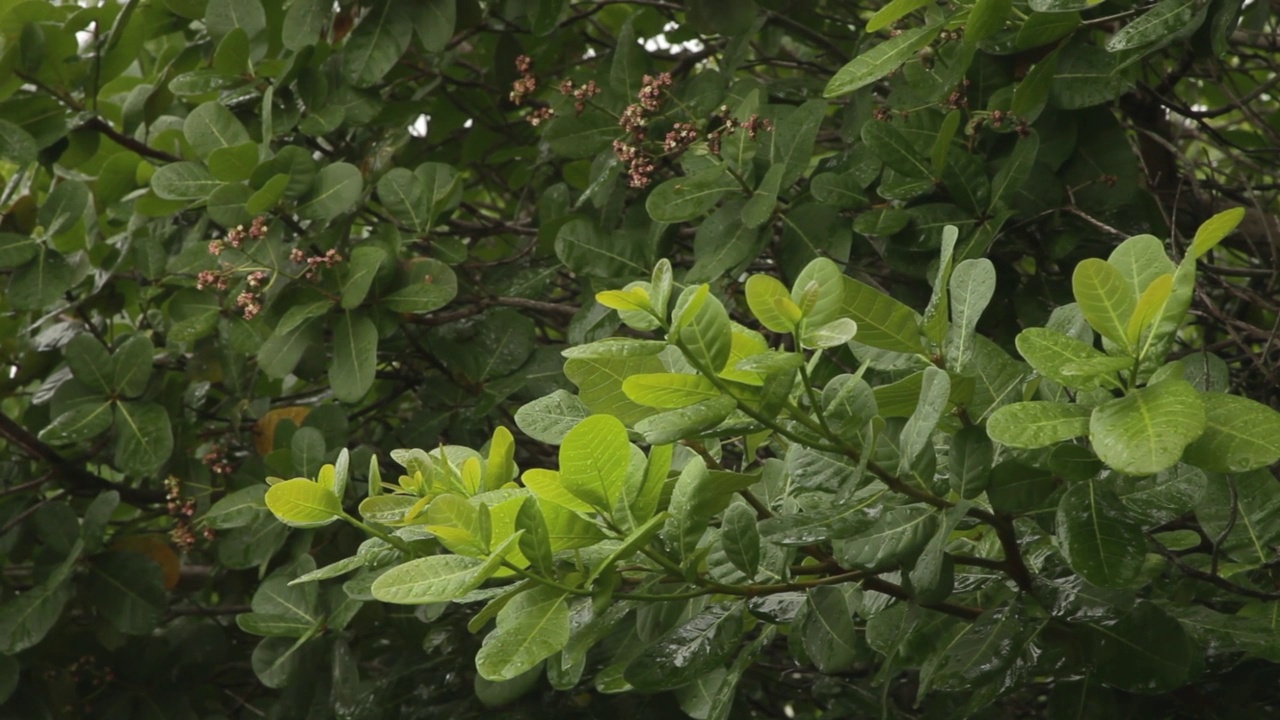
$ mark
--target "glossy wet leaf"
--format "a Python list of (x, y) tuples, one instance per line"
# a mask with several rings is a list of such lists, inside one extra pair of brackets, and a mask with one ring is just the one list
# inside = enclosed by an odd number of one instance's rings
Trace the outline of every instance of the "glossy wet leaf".
[(280, 521), (294, 527), (319, 527), (330, 523), (342, 513), (341, 503), (338, 497), (328, 489), (310, 480), (303, 478), (297, 478), (272, 485), (268, 490), (264, 499), (267, 506)]
[(553, 588), (537, 587), (518, 595), (505, 605), (498, 614), (496, 628), (486, 636), (480, 650), (476, 656), (476, 667), (480, 675), (491, 681), (503, 681), (517, 677), (548, 657), (564, 648), (570, 637), (570, 618), (564, 594)]
[(1204, 432), (1206, 427), (1205, 407), (1199, 393), (1182, 379), (1171, 379), (1135, 391), (1124, 397), (1107, 401), (1093, 409), (1089, 421), (1089, 437), (1099, 458), (1113, 468), (1132, 475), (1149, 475), (1171, 467), (1181, 458), (1184, 449)]
[(1124, 588), (1134, 581), (1142, 567), (1146, 552), (1146, 541), (1141, 527), (1113, 491), (1092, 480), (1074, 484), (1062, 497), (1057, 508), (1056, 525), (1062, 551), (1072, 569), (1094, 585), (1105, 588)]
[(686, 685), (722, 664), (739, 643), (744, 629), (743, 607), (739, 602), (709, 608), (663, 636), (628, 666), (625, 672), (626, 680), (639, 690), (646, 691), (668, 690)]
[(995, 411), (988, 420), (987, 430), (992, 440), (1011, 447), (1024, 448), (1037, 448), (1089, 434), (1091, 412), (1089, 408), (1073, 404), (1044, 401), (1028, 401), (1004, 406)]
[(1206, 422), (1203, 434), (1188, 446), (1184, 455), (1184, 461), (1210, 471), (1219, 472), (1243, 472), (1268, 466), (1280, 459), (1280, 413), (1256, 401), (1223, 393), (1210, 392), (1199, 394), (1204, 405)]

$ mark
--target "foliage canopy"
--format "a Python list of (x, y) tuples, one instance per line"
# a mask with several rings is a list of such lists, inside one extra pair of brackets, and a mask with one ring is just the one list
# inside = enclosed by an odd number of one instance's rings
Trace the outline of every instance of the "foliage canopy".
[(1277, 313), (1277, 26), (1267, 3), (1238, 0), (994, 0), (782, 3), (775, 0), (339, 0), (136, 0), (88, 4), (0, 0), (0, 402), (1, 710), (21, 717), (472, 717), (500, 705), (515, 716), (927, 716), (1265, 716), (1277, 703), (1280, 514)]

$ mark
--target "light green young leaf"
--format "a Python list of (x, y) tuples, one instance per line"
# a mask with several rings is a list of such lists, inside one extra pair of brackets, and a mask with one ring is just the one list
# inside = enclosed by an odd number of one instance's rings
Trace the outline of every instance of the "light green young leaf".
[(1157, 277), (1175, 271), (1174, 263), (1168, 258), (1162, 242), (1154, 236), (1145, 234), (1130, 237), (1115, 248), (1107, 259), (1108, 263), (1116, 267), (1128, 283), (1135, 297), (1140, 296)]
[(1118, 269), (1105, 261), (1097, 258), (1090, 258), (1079, 263), (1074, 271), (1072, 281), (1074, 295), (1086, 320), (1094, 330), (1117, 345), (1126, 349), (1130, 347), (1127, 341), (1126, 328), (1136, 306), (1136, 296), (1128, 283)]
[(1190, 257), (1198, 259), (1215, 247), (1238, 226), (1245, 216), (1245, 208), (1237, 207), (1216, 214), (1205, 222), (1198, 228), (1189, 252)]
[(625, 380), (622, 387), (628, 398), (640, 404), (661, 409), (680, 408), (720, 396), (720, 392), (710, 380), (702, 376), (679, 373), (651, 373), (634, 375)]
[(610, 512), (625, 483), (626, 470), (630, 456), (630, 447), (625, 426), (615, 417), (608, 415), (594, 415), (582, 421), (566, 434), (559, 452), (561, 484), (573, 495), (605, 513)]
[(750, 276), (745, 285), (745, 295), (749, 309), (760, 323), (769, 330), (779, 333), (790, 333), (794, 331), (794, 326), (787, 317), (776, 308), (774, 300), (780, 298), (789, 298), (789, 292), (781, 282), (772, 276), (758, 274)]
[(932, 453), (931, 439), (946, 407), (951, 391), (950, 379), (946, 371), (930, 366), (924, 370), (918, 404), (903, 428), (900, 437), (900, 458), (899, 473), (903, 474), (909, 471), (918, 456), (928, 448)]
[(821, 349), (843, 346), (856, 336), (858, 329), (857, 323), (849, 318), (838, 318), (819, 326), (806, 328), (800, 342), (804, 348)]
[(342, 512), (341, 502), (333, 492), (306, 478), (297, 478), (277, 483), (269, 488), (265, 496), (265, 504), (280, 521), (292, 527), (303, 528), (321, 527), (334, 521)]

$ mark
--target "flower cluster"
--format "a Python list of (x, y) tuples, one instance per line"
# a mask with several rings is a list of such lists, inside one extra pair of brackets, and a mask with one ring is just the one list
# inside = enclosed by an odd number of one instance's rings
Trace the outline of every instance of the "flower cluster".
[(290, 251), (290, 259), (293, 263), (301, 265), (305, 264), (308, 269), (304, 272), (304, 277), (311, 278), (318, 267), (322, 266), (332, 268), (342, 262), (344, 258), (336, 249), (330, 249), (322, 255), (308, 255), (304, 250), (296, 247)]
[[(182, 481), (176, 476), (170, 475), (164, 482), (167, 504), (167, 512), (174, 520), (174, 526), (170, 533), (170, 539), (172, 543), (184, 552), (193, 549), (197, 541), (196, 536), (192, 528), (192, 520), (196, 511), (196, 504), (194, 498), (182, 498)], [(211, 541), (215, 535), (212, 528), (206, 527), (202, 533), (205, 539)]]
[(241, 248), (247, 239), (260, 239), (266, 236), (269, 229), (264, 216), (257, 216), (253, 220), (247, 231), (243, 225), (238, 225), (229, 231), (225, 238), (211, 241), (208, 249), (210, 254), (217, 256), (222, 254), (228, 246), (237, 249)]
[(536, 91), (538, 83), (537, 78), (532, 72), (532, 59), (525, 55), (521, 55), (516, 58), (515, 64), (520, 76), (513, 83), (510, 98), (511, 102), (517, 105), (523, 104), (527, 96)]
[(198, 272), (197, 279), (197, 289), (202, 290), (208, 287), (214, 288), (218, 290), (227, 290), (231, 273), (228, 272), (209, 270)]
[(567, 97), (572, 96), (575, 100), (574, 106), (576, 114), (581, 115), (585, 108), (586, 100), (593, 97), (601, 92), (601, 90), (593, 79), (580, 86), (575, 86), (572, 80), (566, 78), (559, 84), (558, 88), (562, 95)]
[(762, 118), (757, 114), (752, 114), (744, 122), (730, 116), (728, 106), (721, 106), (717, 114), (720, 124), (718, 128), (708, 133), (707, 140), (709, 149), (716, 154), (720, 154), (723, 138), (734, 134), (741, 129), (750, 139), (755, 140), (761, 131), (772, 131), (774, 127), (773, 122), (766, 118)]
[[(672, 75), (664, 72), (656, 76), (644, 75), (638, 95), (638, 102), (627, 106), (619, 118), (619, 125), (631, 137), (627, 140), (614, 140), (613, 147), (616, 157), (627, 165), (630, 188), (643, 188), (649, 185), (656, 167), (647, 153), (640, 149), (639, 144), (646, 139), (646, 128), (650, 115), (660, 110), (664, 91), (673, 84)], [(678, 124), (676, 132), (685, 125), (696, 140), (696, 132), (690, 124)], [(668, 140), (673, 137), (669, 133)]]
[(533, 127), (537, 127), (543, 123), (553, 118), (555, 114), (554, 110), (550, 106), (534, 107), (526, 117), (526, 121)]
[(642, 86), (638, 93), (638, 98), (641, 106), (648, 112), (657, 112), (661, 108), (663, 92), (673, 84), (672, 76), (666, 71), (655, 76), (644, 75), (642, 79)]
[(677, 122), (667, 134), (664, 140), (663, 147), (664, 152), (670, 153), (682, 151), (698, 139), (698, 132), (695, 126), (691, 123), (681, 123)]
[(202, 462), (209, 467), (212, 472), (218, 475), (230, 475), (234, 470), (233, 465), (228, 461), (226, 451), (221, 445), (214, 444), (207, 453), (202, 456)]

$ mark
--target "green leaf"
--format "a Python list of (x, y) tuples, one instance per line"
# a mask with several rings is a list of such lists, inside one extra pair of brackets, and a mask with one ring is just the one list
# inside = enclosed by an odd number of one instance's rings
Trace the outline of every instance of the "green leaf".
[(862, 657), (856, 640), (858, 629), (854, 623), (854, 611), (846, 594), (836, 587), (820, 586), (805, 593), (805, 612), (796, 629), (800, 636), (805, 653), (821, 673), (837, 674), (850, 671)]
[(304, 219), (322, 222), (327, 222), (353, 209), (359, 202), (363, 194), (363, 181), (359, 169), (353, 165), (345, 162), (338, 162), (327, 165), (317, 174), (310, 191), (297, 208), (297, 214)]
[(1112, 468), (1131, 475), (1147, 475), (1162, 471), (1176, 464), (1189, 444), (1198, 438), (1206, 429), (1205, 407), (1198, 392), (1182, 379), (1170, 379), (1103, 403), (1093, 410), (1089, 423), (1090, 440), (1099, 458)]
[(431, 215), (431, 201), (426, 195), (420, 178), (408, 169), (397, 167), (389, 171), (380, 178), (377, 184), (377, 193), (380, 201), (392, 217), (413, 230), (421, 232), (426, 229)]
[(1069, 367), (1109, 359), (1105, 354), (1084, 342), (1047, 328), (1028, 328), (1020, 333), (1015, 340), (1019, 353), (1039, 374), (1066, 387), (1078, 390), (1093, 390), (1099, 386), (1099, 376), (1073, 374), (1066, 371)]
[(392, 69), (408, 47), (413, 35), (414, 26), (406, 4), (393, 2), (375, 6), (360, 22), (347, 38), (342, 57), (342, 76), (353, 86), (359, 88), (369, 87), (379, 82)]
[(1206, 392), (1199, 395), (1204, 404), (1206, 421), (1204, 433), (1187, 447), (1183, 457), (1183, 461), (1212, 472), (1236, 473), (1267, 467), (1280, 460), (1280, 413), (1267, 406), (1247, 398), (1214, 392)]
[(760, 539), (758, 530), (756, 513), (748, 505), (741, 503), (730, 504), (722, 519), (720, 543), (731, 564), (749, 578), (755, 578), (759, 569), (760, 557)]
[(901, 565), (911, 566), (938, 530), (939, 518), (932, 508), (915, 505), (895, 508), (886, 512), (866, 531), (835, 543), (835, 554), (842, 566), (872, 571), (886, 570)]
[(864, 30), (868, 33), (874, 33), (891, 25), (898, 20), (915, 11), (930, 4), (930, 0), (894, 0), (881, 7), (868, 21)]
[(1070, 34), (1081, 24), (1081, 18), (1078, 12), (1035, 12), (1030, 15), (1018, 30), (1015, 40), (1015, 47), (1021, 51), (1045, 46)]
[(857, 323), (849, 318), (838, 318), (819, 326), (806, 328), (801, 338), (802, 347), (814, 349), (822, 349), (843, 346), (856, 336), (858, 329)]
[(690, 306), (676, 322), (680, 344), (691, 360), (699, 364), (701, 369), (712, 373), (724, 368), (729, 358), (732, 339), (731, 327), (727, 311), (718, 298), (700, 291), (703, 299), (694, 301), (697, 306)]
[(224, 182), (239, 182), (248, 180), (257, 166), (259, 158), (258, 147), (254, 142), (227, 147), (220, 147), (210, 152), (207, 161), (208, 168), (213, 176), (217, 179)]
[(285, 49), (297, 52), (318, 42), (321, 34), (330, 19), (330, 7), (322, 0), (294, 0), (289, 5), (284, 18), (284, 25), (289, 31), (281, 33)]
[(975, 45), (993, 35), (1004, 27), (1006, 21), (1012, 10), (1013, 0), (976, 0), (970, 12), (968, 20), (965, 26), (964, 42), (969, 45)]
[(1092, 623), (1091, 664), (1099, 681), (1128, 692), (1151, 694), (1167, 693), (1184, 685), (1191, 676), (1192, 668), (1201, 662), (1200, 651), (1187, 635), (1181, 624), (1151, 601), (1141, 601), (1120, 620), (1110, 624)]
[(56, 446), (70, 444), (98, 436), (110, 427), (113, 419), (112, 402), (105, 401), (98, 403), (87, 402), (76, 406), (60, 415), (39, 433), (39, 439), (43, 442)]
[(1204, 222), (1197, 230), (1189, 252), (1191, 258), (1198, 259), (1215, 247), (1236, 228), (1245, 217), (1245, 208), (1237, 207), (1216, 214)]
[(440, 52), (445, 48), (454, 33), (457, 21), (456, 0), (425, 0), (412, 7), (414, 27), (425, 49), (429, 52)]
[(1166, 254), (1163, 243), (1153, 235), (1137, 235), (1124, 240), (1108, 257), (1107, 262), (1118, 269), (1129, 285), (1135, 297), (1140, 296), (1156, 278), (1175, 271), (1175, 266)]
[(43, 246), (35, 258), (12, 273), (5, 296), (10, 307), (15, 310), (46, 310), (58, 303), (75, 282), (75, 271), (61, 254)]
[(828, 258), (816, 258), (805, 266), (796, 279), (791, 292), (791, 299), (801, 310), (807, 328), (813, 328), (824, 325), (840, 317), (844, 298), (844, 276), (837, 265)]
[(720, 424), (736, 407), (736, 401), (731, 397), (722, 395), (715, 398), (648, 417), (635, 423), (635, 430), (644, 436), (646, 442), (655, 445), (667, 444), (695, 436)]
[(120, 632), (129, 635), (145, 635), (154, 631), (162, 618), (167, 603), (162, 569), (153, 559), (140, 553), (124, 552), (107, 552), (93, 557), (89, 563), (91, 583), (88, 593), (96, 609)]
[(950, 281), (950, 294), (951, 316), (953, 325), (946, 344), (949, 366), (958, 372), (963, 370), (973, 356), (977, 322), (994, 295), (996, 283), (996, 274), (994, 266), (989, 260), (984, 258), (966, 260), (958, 264), (953, 271)]
[(0, 268), (13, 268), (24, 264), (38, 254), (41, 248), (40, 239), (33, 235), (22, 235), (11, 233), (0, 233)]
[(207, 3), (207, 9), (204, 20), (210, 35), (216, 38), (222, 38), (236, 28), (244, 30), (252, 40), (267, 29), (266, 17), (260, 0), (216, 0)]
[(112, 360), (106, 348), (90, 333), (81, 333), (73, 338), (64, 348), (64, 353), (67, 364), (74, 378), (89, 387), (104, 394), (109, 392), (113, 386)]
[(714, 605), (678, 627), (666, 633), (626, 667), (625, 676), (627, 682), (642, 692), (653, 692), (681, 687), (720, 666), (738, 646), (744, 631), (744, 613), (742, 603)]
[(905, 134), (888, 121), (869, 121), (862, 125), (861, 137), (866, 147), (888, 167), (907, 178), (932, 178), (933, 173), (926, 157), (914, 146)]
[(202, 200), (208, 198), (221, 184), (202, 164), (191, 162), (177, 162), (160, 167), (151, 178), (151, 186), (157, 197), (169, 200)]
[(115, 417), (115, 430), (118, 438), (115, 454), (115, 463), (122, 471), (134, 475), (148, 475), (159, 469), (168, 459), (173, 450), (173, 436), (168, 413), (160, 406), (152, 403), (130, 402), (118, 402)]
[(1280, 541), (1280, 488), (1269, 470), (1260, 469), (1226, 478), (1211, 478), (1195, 506), (1196, 517), (1206, 533), (1217, 541), (1217, 549), (1236, 561), (1256, 567), (1270, 562), (1275, 558), (1274, 546)]
[(810, 164), (819, 127), (828, 109), (828, 102), (811, 98), (780, 119), (772, 133), (772, 142), (764, 146), (769, 148), (770, 171), (766, 175), (766, 181), (777, 165), (784, 167), (778, 187), (784, 191), (804, 175)]
[(123, 397), (136, 397), (143, 394), (151, 377), (153, 366), (154, 347), (151, 341), (146, 335), (139, 333), (131, 336), (117, 348), (111, 359), (112, 387)]
[(843, 280), (843, 314), (858, 322), (857, 342), (874, 348), (912, 354), (926, 352), (919, 337), (919, 315), (909, 307), (878, 290), (846, 276)]
[(947, 405), (951, 390), (951, 383), (947, 372), (934, 366), (929, 366), (923, 372), (920, 396), (915, 409), (902, 429), (900, 437), (900, 455), (899, 474), (906, 474), (918, 458), (927, 449), (932, 452), (932, 436)]
[(435, 555), (412, 560), (392, 568), (378, 577), (372, 585), (372, 593), (379, 601), (397, 604), (417, 605), (454, 600), (476, 588), (486, 579), (482, 571), (487, 563), (482, 559), (452, 555)]
[(358, 307), (366, 298), (379, 269), (387, 258), (387, 253), (383, 248), (375, 245), (362, 245), (354, 249), (349, 260), (345, 266), (345, 276), (342, 283), (340, 307), (349, 310)]
[(946, 168), (946, 163), (951, 149), (955, 134), (958, 130), (962, 119), (962, 114), (957, 108), (946, 115), (932, 146), (930, 156), (932, 171), (931, 175), (935, 177), (941, 176)]
[(378, 333), (373, 321), (363, 315), (346, 312), (338, 320), (334, 327), (334, 349), (329, 371), (330, 384), (336, 398), (343, 402), (354, 403), (363, 398), (373, 384), (377, 362)]
[(524, 405), (515, 413), (514, 419), (520, 430), (536, 441), (552, 445), (560, 445), (569, 430), (590, 414), (590, 410), (578, 397), (564, 390), (557, 390), (551, 394)]
[(696, 172), (691, 175), (672, 178), (660, 184), (649, 193), (645, 206), (651, 218), (656, 222), (675, 223), (696, 219), (708, 211), (725, 193), (737, 188), (737, 183), (729, 173), (725, 165), (717, 164)]
[(934, 20), (923, 26), (910, 29), (864, 52), (837, 71), (824, 89), (823, 96), (828, 99), (853, 92), (890, 74), (935, 38), (941, 27), (941, 20)]
[(1072, 278), (1073, 293), (1087, 322), (1095, 331), (1122, 348), (1129, 348), (1126, 335), (1126, 328), (1136, 306), (1136, 296), (1120, 271), (1102, 259), (1091, 258), (1081, 262), (1077, 265)]
[(991, 191), (991, 199), (988, 212), (992, 212), (1009, 204), (1030, 177), (1039, 148), (1039, 136), (1033, 131), (1030, 135), (1018, 139), (1011, 154), (994, 179)]
[(559, 450), (560, 478), (563, 485), (573, 495), (605, 513), (610, 512), (623, 488), (631, 451), (625, 426), (616, 418), (609, 415), (593, 415), (580, 422), (567, 433)]
[(267, 491), (264, 501), (268, 508), (280, 521), (292, 527), (303, 528), (321, 527), (330, 523), (341, 515), (342, 509), (340, 500), (331, 490), (303, 477), (275, 483)]
[(1203, 6), (1195, 0), (1162, 0), (1151, 9), (1115, 33), (1106, 43), (1106, 49), (1114, 53), (1156, 43), (1164, 43), (1169, 36), (1180, 34), (1199, 25), (1205, 15), (1196, 13)]
[(1079, 405), (1042, 401), (1012, 403), (1000, 408), (988, 418), (987, 431), (992, 440), (1011, 447), (1024, 448), (1038, 448), (1085, 435), (1090, 433), (1090, 409)]
[(529, 670), (548, 657), (564, 648), (570, 638), (570, 615), (565, 603), (565, 594), (553, 588), (537, 587), (513, 597), (497, 615), (496, 628), (486, 636), (476, 658), (476, 668), (481, 676), (491, 681), (505, 681), (516, 677)]
[(781, 282), (772, 276), (758, 274), (750, 276), (745, 285), (745, 294), (748, 306), (752, 313), (762, 325), (773, 332), (790, 333), (795, 330), (794, 323), (778, 309), (775, 300), (779, 298), (790, 299), (789, 292)]
[(1036, 63), (1017, 86), (1010, 102), (1010, 112), (1017, 117), (1032, 121), (1037, 119), (1047, 104), (1053, 84), (1058, 60), (1058, 51), (1056, 50)]
[(82, 182), (74, 180), (63, 180), (51, 191), (40, 208), (37, 221), (45, 228), (46, 235), (50, 237), (59, 235), (72, 229), (83, 217), (90, 204), (91, 197), (88, 189)]
[(754, 229), (760, 227), (773, 215), (786, 167), (780, 164), (774, 164), (769, 168), (750, 198), (741, 208), (740, 217), (743, 227), (747, 229)]
[(445, 306), (457, 296), (457, 276), (450, 267), (437, 260), (429, 258), (415, 258), (407, 263), (403, 272), (405, 284), (399, 288), (381, 297), (382, 305), (393, 312), (412, 313), (424, 313), (431, 312)]
[(1138, 298), (1135, 308), (1126, 329), (1126, 337), (1131, 347), (1139, 348), (1139, 358), (1142, 358), (1143, 345), (1140, 341), (1145, 332), (1157, 322), (1172, 295), (1174, 275), (1170, 273), (1160, 276), (1151, 282)]
[(628, 398), (637, 403), (651, 407), (667, 409), (683, 407), (720, 396), (720, 392), (711, 381), (703, 376), (677, 373), (651, 373), (634, 375), (624, 381), (622, 387)]
[(1146, 542), (1141, 526), (1114, 493), (1092, 481), (1073, 484), (1061, 498), (1056, 513), (1056, 525), (1060, 547), (1072, 569), (1092, 584), (1105, 588), (1123, 588), (1129, 586), (1137, 577), (1142, 568), (1146, 552)]
[(216, 101), (210, 101), (199, 106), (190, 112), (183, 123), (183, 131), (186, 138), (201, 159), (211, 159), (213, 152), (219, 149), (235, 147), (253, 143), (252, 139), (240, 121), (222, 104)]
[(518, 541), (520, 552), (528, 559), (536, 572), (545, 577), (554, 577), (553, 549), (550, 532), (542, 512), (537, 498), (526, 498), (522, 503), (516, 517), (515, 529), (523, 531)]
[(203, 521), (211, 527), (218, 530), (242, 527), (256, 519), (267, 509), (264, 499), (268, 486), (261, 484), (255, 484), (228, 494), (217, 501), (202, 517)]
[(13, 655), (39, 644), (56, 624), (66, 604), (75, 594), (74, 586), (67, 581), (73, 565), (80, 555), (82, 544), (77, 543), (75, 550), (51, 576), (30, 590), (8, 599), (0, 607), (0, 654)]
[(38, 148), (35, 139), (22, 127), (6, 120), (0, 120), (0, 158), (18, 165), (23, 165), (36, 161)]

